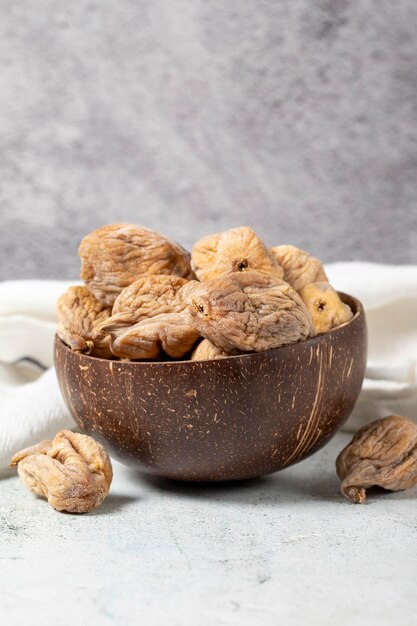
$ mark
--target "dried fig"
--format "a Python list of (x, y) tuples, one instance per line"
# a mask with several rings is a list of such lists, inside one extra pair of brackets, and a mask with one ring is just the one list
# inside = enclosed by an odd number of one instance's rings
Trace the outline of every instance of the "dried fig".
[(319, 333), (325, 332), (348, 321), (353, 317), (353, 313), (348, 305), (342, 302), (338, 294), (328, 282), (319, 282), (317, 283), (311, 283), (305, 286), (299, 293), (310, 313), (315, 331)]
[(116, 356), (127, 359), (158, 359), (163, 352), (174, 358), (180, 358), (189, 352), (199, 337), (199, 333), (181, 313), (166, 313), (147, 319), (143, 319), (139, 322), (131, 326), (124, 327), (118, 322), (113, 326), (106, 324), (105, 331), (110, 335), (112, 353)]
[(82, 262), (81, 277), (90, 291), (95, 295), (98, 300), (108, 306), (112, 305), (121, 291), (144, 274), (171, 274), (183, 277), (190, 276), (190, 254), (176, 243), (149, 229), (129, 224), (119, 223), (105, 226), (94, 231), (85, 237), (80, 244), (79, 251)]
[(304, 251), (292, 245), (281, 245), (270, 249), (272, 254), (283, 269), (283, 277), (286, 282), (290, 283), (295, 290), (299, 291), (308, 284), (314, 282), (326, 282), (328, 280), (321, 262)]
[(391, 415), (382, 419), (377, 420), (365, 426), (358, 431), (350, 443), (341, 452), (336, 461), (336, 467), (339, 478), (342, 480), (341, 491), (352, 503), (363, 503), (366, 498), (366, 489), (376, 485), (390, 491), (397, 491), (417, 486), (417, 424), (401, 416)]
[(112, 480), (112, 467), (108, 454), (102, 446), (89, 436), (65, 430), (58, 433), (52, 441), (45, 441), (21, 451), (12, 458), (10, 466), (18, 465), (18, 473), (23, 483), (36, 494), (45, 497), (50, 505), (58, 511), (65, 511), (73, 513), (82, 513), (87, 512), (99, 506), (107, 496)]
[(160, 356), (161, 351), (165, 351), (168, 355), (174, 358), (179, 358), (189, 352), (199, 336), (197, 331), (193, 329), (181, 314), (186, 305), (179, 296), (181, 290), (187, 282), (185, 279), (175, 276), (155, 275), (142, 277), (123, 290), (116, 300), (113, 309), (113, 315), (97, 327), (94, 337), (102, 339), (107, 335), (110, 339), (112, 353), (120, 358), (137, 359), (154, 359)]
[(192, 250), (191, 265), (198, 279), (204, 281), (231, 272), (257, 271), (266, 273), (281, 279), (284, 274), (279, 264), (266, 246), (257, 236), (253, 230), (247, 227), (240, 227), (217, 234), (207, 236), (197, 241)]
[(109, 327), (113, 331), (131, 326), (144, 319), (148, 319), (163, 314), (182, 311), (185, 305), (178, 297), (178, 293), (187, 281), (177, 276), (161, 275), (153, 275), (142, 277), (124, 289), (117, 298), (114, 304), (111, 316), (97, 327), (95, 337), (104, 336)]
[(210, 342), (208, 339), (203, 339), (196, 347), (193, 351), (191, 356), (191, 360), (212, 360), (230, 356), (226, 351)]
[(260, 351), (296, 342), (309, 336), (313, 331), (309, 313), (300, 297), (288, 283), (259, 272), (237, 272), (223, 275), (202, 283), (193, 281), (184, 286), (181, 294), (188, 305), (186, 312), (191, 322), (201, 335), (219, 347), (232, 354), (241, 351)]
[(104, 337), (100, 340), (93, 340), (93, 333), (96, 326), (105, 320), (110, 316), (111, 309), (101, 303), (83, 286), (72, 286), (64, 294), (60, 296), (57, 302), (57, 310), (59, 321), (57, 332), (62, 341), (68, 345), (72, 350), (83, 352), (87, 352), (95, 356), (105, 358), (109, 358), (112, 356), (109, 345), (109, 340)]

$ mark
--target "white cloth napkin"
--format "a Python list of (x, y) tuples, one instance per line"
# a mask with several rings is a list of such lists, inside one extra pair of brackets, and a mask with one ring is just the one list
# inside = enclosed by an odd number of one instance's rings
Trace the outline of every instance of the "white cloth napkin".
[(51, 438), (62, 428), (71, 428), (76, 425), (66, 408), (62, 399), (53, 367), (53, 342), (56, 326), (55, 302), (59, 295), (64, 292), (71, 283), (60, 281), (8, 281), (0, 283), (0, 470), (7, 466), (13, 453), (40, 440)]
[(326, 268), (330, 282), (339, 290), (355, 296), (364, 304), (368, 327), (368, 358), (366, 376), (360, 397), (344, 430), (355, 431), (369, 421), (395, 413), (417, 420), (417, 266), (396, 266), (359, 262), (329, 264)]
[[(53, 341), (56, 325), (55, 301), (72, 283), (60, 281), (9, 281), (0, 283), (0, 469), (6, 467), (13, 453), (42, 439), (53, 437), (62, 428), (75, 426), (62, 400), (53, 368)], [(355, 430), (366, 422), (391, 413), (403, 414), (417, 421), (417, 266), (392, 266), (358, 262), (333, 264), (326, 267), (330, 281), (335, 288), (358, 297), (364, 304), (367, 315), (369, 335), (369, 355), (366, 379), (358, 402), (346, 426), (347, 430)]]

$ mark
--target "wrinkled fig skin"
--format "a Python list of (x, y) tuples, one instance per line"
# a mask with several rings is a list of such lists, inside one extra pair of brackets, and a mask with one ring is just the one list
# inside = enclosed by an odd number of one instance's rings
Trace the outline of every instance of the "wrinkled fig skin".
[(201, 335), (217, 346), (232, 354), (239, 352), (261, 351), (293, 343), (305, 339), (314, 333), (309, 314), (299, 295), (286, 282), (258, 272), (236, 272), (201, 283), (194, 281), (187, 284), (181, 293), (188, 305), (186, 312), (189, 316), (191, 322)]
[(282, 280), (283, 272), (279, 264), (266, 246), (257, 236), (253, 230), (247, 227), (240, 227), (217, 234), (207, 236), (197, 241), (193, 248), (191, 260), (192, 267), (197, 277), (201, 281), (208, 280), (227, 273), (241, 271), (255, 271), (264, 272)]
[(112, 466), (108, 455), (104, 448), (89, 436), (65, 430), (58, 433), (52, 441), (45, 441), (21, 451), (12, 458), (10, 466), (18, 465), (18, 473), (22, 481), (32, 492), (47, 499), (49, 504), (58, 511), (64, 511), (72, 513), (84, 513), (95, 509), (103, 502), (107, 495), (112, 481)]
[(112, 356), (109, 345), (109, 340), (105, 338), (93, 340), (93, 336), (95, 328), (100, 322), (104, 322), (111, 315), (111, 309), (101, 303), (83, 286), (75, 286), (69, 288), (64, 294), (60, 296), (57, 302), (57, 310), (59, 321), (57, 332), (62, 341), (75, 351), (85, 352), (103, 358), (111, 358)]
[(209, 360), (218, 359), (230, 356), (230, 354), (218, 347), (212, 343), (207, 339), (203, 339), (194, 349), (191, 356), (191, 360), (199, 361), (200, 360)]
[(189, 253), (176, 243), (149, 229), (134, 225), (121, 223), (108, 225), (92, 232), (83, 239), (79, 248), (79, 253), (82, 262), (81, 277), (88, 288), (100, 302), (108, 306), (112, 306), (119, 293), (126, 287), (145, 274), (161, 274), (176, 275), (182, 277), (190, 277), (191, 271)]
[(163, 275), (154, 275), (142, 277), (123, 290), (114, 303), (112, 314), (124, 313), (129, 312), (132, 316), (135, 322), (139, 321), (143, 318), (148, 318), (158, 314), (180, 310), (182, 303), (176, 298), (179, 291), (188, 280), (177, 276)]
[(337, 474), (342, 481), (341, 491), (346, 498), (354, 503), (363, 503), (366, 498), (366, 489), (375, 485), (391, 491), (403, 490), (417, 485), (417, 424), (401, 416), (392, 415), (381, 419), (377, 420), (365, 426), (358, 431), (349, 445), (342, 450), (336, 461)]
[(180, 358), (190, 351), (199, 336), (197, 332), (181, 314), (186, 305), (179, 295), (182, 289), (187, 283), (185, 279), (174, 276), (157, 275), (142, 277), (123, 290), (116, 300), (113, 309), (113, 315), (106, 320), (96, 328), (94, 337), (103, 339), (108, 336), (113, 354), (118, 357), (131, 360), (142, 359), (158, 359), (163, 352), (174, 358)]
[(180, 290), (187, 281), (177, 276), (159, 275), (141, 277), (122, 291), (115, 301), (111, 316), (98, 325), (95, 331), (95, 338), (104, 338), (108, 332), (116, 333), (143, 320), (152, 318), (158, 315), (179, 312), (184, 309), (185, 305), (177, 295)]
[(299, 293), (310, 313), (315, 331), (318, 333), (326, 332), (348, 321), (353, 317), (353, 313), (348, 305), (342, 302), (338, 294), (328, 282), (320, 282), (318, 283), (311, 283), (305, 286)]
[(114, 328), (107, 326), (106, 330), (110, 334), (112, 351), (115, 356), (125, 359), (134, 360), (142, 359), (151, 360), (160, 358), (163, 352), (173, 358), (180, 358), (190, 352), (193, 346), (200, 336), (198, 332), (181, 313), (160, 314), (150, 319), (144, 319), (132, 326), (123, 328), (118, 325)]
[(306, 252), (292, 245), (282, 245), (270, 249), (272, 254), (283, 269), (283, 279), (290, 284), (297, 291), (299, 291), (308, 284), (314, 282), (327, 282), (328, 280), (322, 265), (318, 259), (311, 256)]

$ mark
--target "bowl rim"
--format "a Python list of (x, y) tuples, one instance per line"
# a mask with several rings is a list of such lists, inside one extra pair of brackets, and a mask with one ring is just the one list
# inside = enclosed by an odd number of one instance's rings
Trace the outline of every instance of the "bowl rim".
[(364, 308), (360, 300), (348, 294), (338, 291), (338, 293), (342, 301), (355, 309), (353, 317), (351, 319), (328, 331), (317, 334), (304, 340), (258, 352), (249, 352), (235, 355), (231, 355), (217, 359), (203, 359), (199, 360), (183, 359), (162, 361), (154, 360), (116, 360), (99, 357), (80, 352), (74, 351), (63, 342), (56, 332), (55, 337), (55, 341), (60, 344), (65, 350), (82, 358), (95, 362), (99, 361), (118, 365), (122, 364), (130, 367), (135, 366), (174, 366), (186, 364), (195, 366), (199, 364), (206, 363), (230, 362), (232, 360), (249, 358), (257, 355), (277, 352), (291, 347), (309, 344), (316, 341), (321, 338), (334, 335), (353, 323), (360, 317), (364, 315)]

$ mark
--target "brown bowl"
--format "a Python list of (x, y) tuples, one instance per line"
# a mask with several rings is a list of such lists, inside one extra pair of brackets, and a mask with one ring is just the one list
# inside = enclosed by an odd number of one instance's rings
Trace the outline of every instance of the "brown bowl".
[(60, 386), (67, 406), (81, 428), (102, 442), (116, 458), (150, 473), (175, 479), (198, 481), (219, 481), (251, 478), (274, 472), (305, 458), (327, 443), (350, 414), (360, 391), (364, 376), (367, 350), (367, 339), (365, 315), (361, 303), (350, 296), (340, 294), (344, 302), (348, 303), (354, 312), (353, 320), (329, 332), (299, 343), (263, 352), (206, 361), (136, 362), (111, 361), (73, 352), (57, 338), (55, 344), (55, 365)]

